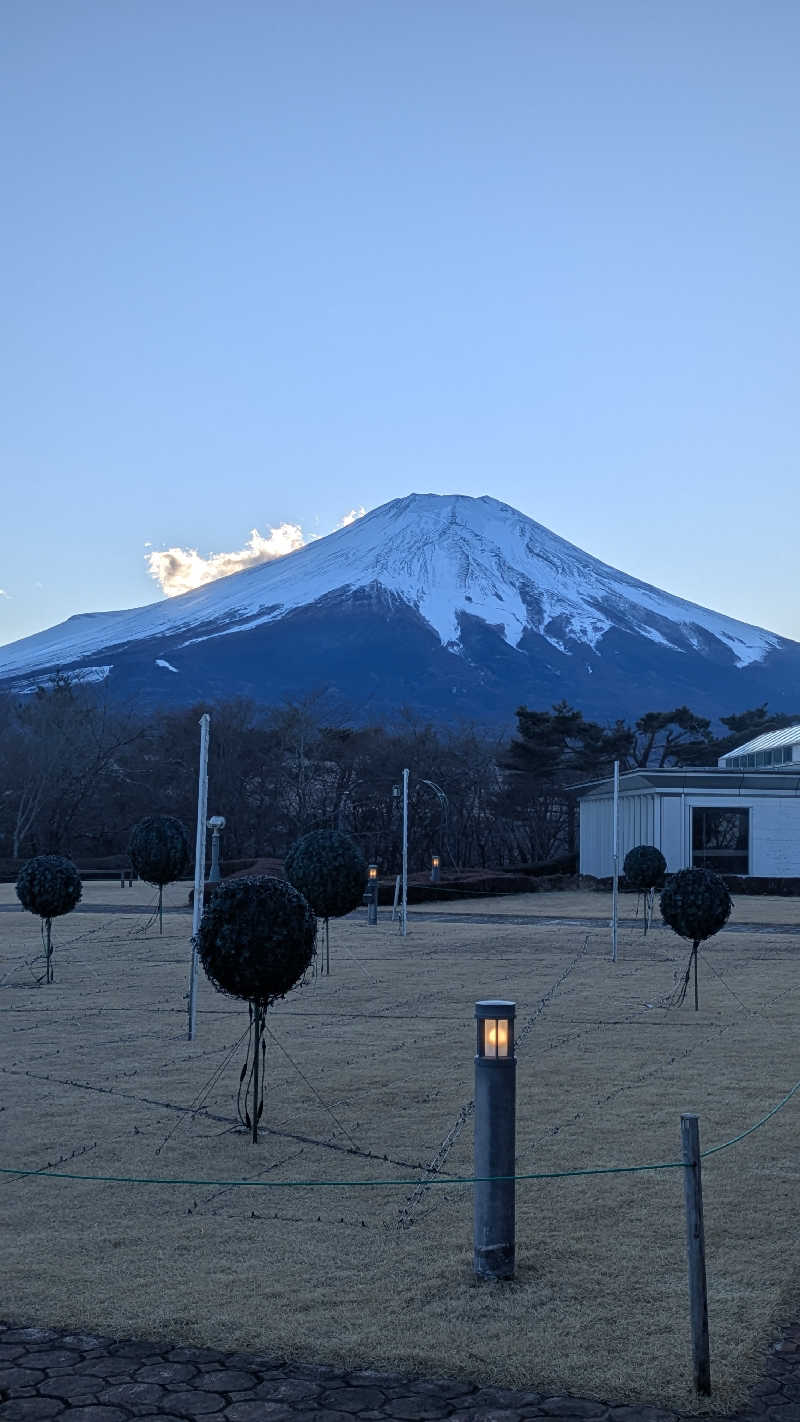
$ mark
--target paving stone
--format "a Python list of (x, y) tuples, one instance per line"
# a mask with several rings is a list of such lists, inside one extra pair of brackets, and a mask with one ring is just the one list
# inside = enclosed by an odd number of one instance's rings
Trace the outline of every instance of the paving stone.
[(46, 1398), (35, 1396), (30, 1398), (13, 1398), (0, 1405), (0, 1417), (5, 1422), (42, 1422), (55, 1416), (63, 1411), (63, 1403), (53, 1398)]
[(216, 1369), (203, 1373), (196, 1378), (193, 1386), (197, 1389), (227, 1393), (243, 1391), (254, 1388), (258, 1382), (258, 1378), (254, 1373), (232, 1368)]
[(126, 1413), (120, 1409), (112, 1406), (84, 1406), (70, 1409), (68, 1413), (69, 1422), (127, 1422)]
[(26, 1350), (22, 1344), (13, 1345), (11, 1344), (0, 1343), (0, 1363), (8, 1363), (12, 1362), (23, 1354)]
[(110, 1350), (115, 1358), (147, 1358), (152, 1362), (158, 1362), (162, 1355), (152, 1342), (138, 1342), (133, 1337), (123, 1342), (115, 1342)]
[(176, 1415), (160, 1411), (156, 1414), (150, 1413), (144, 1410), (140, 1413), (137, 1409), (136, 1415), (140, 1422), (185, 1422), (185, 1419), (180, 1418)]
[(286, 1370), (289, 1366), (285, 1359), (271, 1355), (260, 1353), (233, 1352), (219, 1355), (220, 1361), (224, 1361), (225, 1365), (244, 1369), (246, 1371), (255, 1371), (260, 1372), (273, 1370), (279, 1368)]
[(115, 1341), (110, 1338), (86, 1332), (76, 1332), (57, 1334), (59, 1345), (64, 1348), (73, 1348), (83, 1352), (95, 1349), (106, 1349)]
[[(410, 1380), (406, 1374), (369, 1369), (361, 1369), (347, 1372), (347, 1381), (359, 1383), (363, 1382), (369, 1385), (383, 1386), (406, 1389), (416, 1385), (416, 1380)], [(318, 1369), (320, 1373), (325, 1372), (333, 1379), (340, 1380), (340, 1375), (332, 1369)]]
[(75, 1365), (76, 1359), (75, 1351), (67, 1348), (46, 1348), (34, 1352), (30, 1350), (27, 1351), (27, 1356), (37, 1369), (49, 1369)]
[(388, 1417), (406, 1419), (410, 1422), (423, 1422), (423, 1419), (436, 1419), (448, 1417), (451, 1408), (445, 1399), (440, 1400), (430, 1397), (420, 1395), (390, 1400), (385, 1405), (385, 1410)]
[(79, 1405), (95, 1399), (98, 1392), (104, 1385), (101, 1379), (70, 1373), (64, 1373), (45, 1379), (39, 1386), (40, 1395), (59, 1398)]
[(320, 1384), (303, 1378), (275, 1376), (260, 1383), (254, 1390), (254, 1397), (259, 1400), (285, 1404), (296, 1403), (307, 1403), (319, 1397), (322, 1390)]
[(376, 1409), (382, 1407), (385, 1402), (384, 1392), (374, 1387), (349, 1386), (325, 1391), (320, 1400), (322, 1406), (336, 1409), (349, 1414), (358, 1413), (365, 1409)]
[(129, 1382), (113, 1385), (104, 1389), (99, 1395), (99, 1401), (104, 1404), (109, 1404), (127, 1407), (133, 1407), (139, 1405), (147, 1405), (155, 1408), (164, 1395), (164, 1388), (155, 1383), (141, 1382)]
[[(545, 1398), (539, 1405), (543, 1414), (550, 1416), (582, 1418), (593, 1418), (602, 1416), (608, 1411), (607, 1407), (599, 1402), (567, 1396)], [(621, 1422), (621, 1418), (616, 1421)]]
[[(282, 1402), (276, 1402), (260, 1399), (249, 1399), (230, 1404), (225, 1410), (224, 1417), (230, 1422), (290, 1422), (297, 1417), (297, 1413), (290, 1407)], [(318, 1417), (323, 1414), (313, 1414)]]
[(470, 1398), (468, 1405), (470, 1409), (474, 1407), (493, 1408), (510, 1408), (518, 1409), (520, 1402), (520, 1391), (496, 1387), (478, 1389)]
[(198, 1364), (207, 1363), (220, 1363), (224, 1361), (225, 1355), (217, 1350), (187, 1346), (173, 1348), (166, 1352), (164, 1356), (169, 1361)]
[(322, 1410), (316, 1409), (309, 1411), (304, 1410), (300, 1411), (292, 1409), (289, 1414), (293, 1422), (352, 1422), (354, 1414), (342, 1412), (338, 1410)]
[[(328, 1365), (321, 1365), (297, 1363), (286, 1365), (285, 1372), (287, 1376), (296, 1376), (313, 1380), (317, 1379), (323, 1382), (332, 1380), (341, 1381), (341, 1374)], [(362, 1376), (362, 1374), (350, 1374), (351, 1377)], [(370, 1373), (370, 1377), (376, 1376)]]
[(74, 1371), (76, 1375), (87, 1375), (109, 1380), (127, 1378), (131, 1377), (133, 1369), (137, 1367), (137, 1360), (125, 1357), (103, 1355), (92, 1355), (74, 1365)]
[(505, 1408), (480, 1408), (448, 1414), (451, 1422), (523, 1422), (523, 1414), (517, 1410)]
[(474, 1384), (455, 1380), (431, 1378), (422, 1380), (415, 1379), (413, 1385), (415, 1393), (421, 1393), (449, 1399), (471, 1397), (475, 1395), (477, 1391)]
[(187, 1417), (197, 1417), (220, 1411), (225, 1407), (225, 1400), (219, 1393), (207, 1392), (196, 1389), (186, 1389), (181, 1391), (169, 1392), (165, 1398), (165, 1402), (171, 1411)]
[(608, 1411), (611, 1422), (675, 1422), (675, 1416), (673, 1412), (646, 1405), (615, 1406)]
[(11, 1364), (0, 1369), (0, 1389), (9, 1391), (13, 1388), (31, 1386), (35, 1386), (45, 1378), (45, 1371), (16, 1364)]
[(134, 1375), (136, 1381), (157, 1383), (162, 1384), (187, 1382), (196, 1375), (196, 1367), (190, 1363), (168, 1362), (161, 1362), (136, 1368)]

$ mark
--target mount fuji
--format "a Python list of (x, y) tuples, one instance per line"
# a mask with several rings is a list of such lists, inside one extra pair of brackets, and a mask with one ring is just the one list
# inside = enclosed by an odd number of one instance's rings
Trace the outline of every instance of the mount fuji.
[(767, 701), (772, 711), (800, 708), (800, 644), (688, 602), (611, 568), (512, 508), (488, 496), (413, 494), (383, 505), (348, 526), (280, 558), (212, 582), (183, 595), (126, 611), (83, 614), (0, 649), (0, 689), (24, 694), (62, 671), (86, 682), (105, 681), (114, 697), (136, 698), (143, 707), (208, 703), (229, 696), (248, 696), (263, 705), (322, 691), (335, 711), (354, 722), (377, 721), (406, 706), (437, 721), (473, 721), (507, 726), (518, 704), (542, 708), (564, 698), (594, 718), (632, 718), (646, 711), (688, 703), (696, 712), (714, 717)]

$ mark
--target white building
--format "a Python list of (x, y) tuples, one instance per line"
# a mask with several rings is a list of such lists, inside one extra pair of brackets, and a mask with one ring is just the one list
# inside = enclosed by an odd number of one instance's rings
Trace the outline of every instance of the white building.
[[(766, 877), (800, 877), (800, 725), (759, 737), (721, 758), (717, 767), (634, 770), (620, 774), (618, 863), (620, 874), (626, 853), (637, 844), (649, 844), (661, 849), (670, 872), (686, 867), (706, 867), (721, 873)], [(610, 778), (580, 788), (580, 873), (606, 878), (613, 873), (613, 782)]]

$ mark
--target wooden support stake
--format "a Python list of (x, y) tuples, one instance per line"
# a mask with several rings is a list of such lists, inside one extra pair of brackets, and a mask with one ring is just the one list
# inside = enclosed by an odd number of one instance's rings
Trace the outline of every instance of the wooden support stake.
[(700, 1395), (711, 1394), (710, 1359), (702, 1188), (699, 1131), (699, 1119), (696, 1114), (684, 1113), (681, 1117), (681, 1138), (684, 1167), (684, 1186), (686, 1217), (690, 1310), (695, 1388)]

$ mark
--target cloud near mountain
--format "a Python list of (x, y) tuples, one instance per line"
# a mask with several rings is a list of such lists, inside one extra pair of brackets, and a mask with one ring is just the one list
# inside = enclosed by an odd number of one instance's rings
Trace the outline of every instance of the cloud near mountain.
[[(212, 553), (205, 557), (195, 549), (176, 546), (163, 550), (153, 550), (145, 555), (148, 571), (167, 597), (175, 597), (226, 576), (282, 557), (312, 541), (304, 533), (300, 525), (286, 522), (269, 529), (267, 537), (254, 528), (243, 548), (230, 552)], [(367, 511), (362, 507), (345, 514), (335, 528), (348, 527)]]

